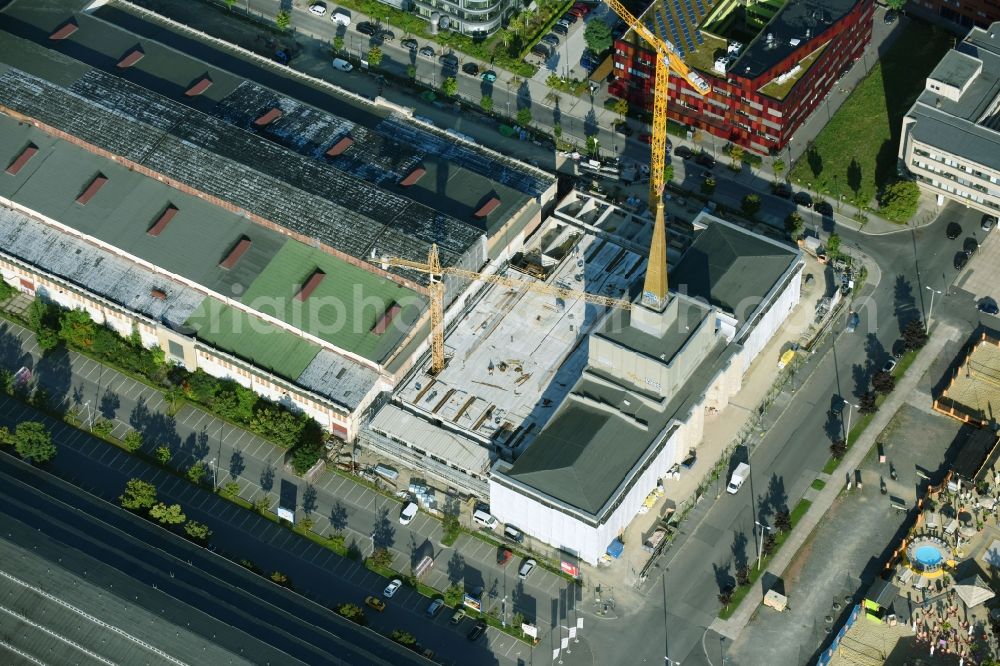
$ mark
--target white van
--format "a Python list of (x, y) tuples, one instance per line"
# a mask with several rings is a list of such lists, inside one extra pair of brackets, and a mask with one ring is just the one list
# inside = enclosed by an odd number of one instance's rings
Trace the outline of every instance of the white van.
[(474, 512), (473, 517), (474, 521), (480, 525), (489, 529), (495, 529), (498, 523), (496, 518), (489, 513), (481, 509), (478, 509)]
[(331, 20), (337, 23), (346, 27), (351, 24), (351, 18), (349, 15), (338, 9), (331, 14)]
[(347, 61), (343, 59), (339, 58), (335, 58), (332, 62), (332, 67), (336, 69), (344, 72), (348, 72), (353, 69), (353, 65)]

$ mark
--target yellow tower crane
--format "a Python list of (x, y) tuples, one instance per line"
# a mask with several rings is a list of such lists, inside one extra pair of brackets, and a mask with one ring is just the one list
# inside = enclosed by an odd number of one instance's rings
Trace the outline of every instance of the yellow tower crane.
[(655, 73), (651, 149), (649, 207), (655, 212), (654, 225), (642, 298), (644, 304), (657, 309), (662, 308), (666, 303), (668, 292), (668, 281), (666, 259), (666, 235), (662, 196), (665, 183), (664, 174), (666, 160), (668, 91), (669, 75), (671, 71), (682, 77), (701, 95), (706, 95), (710, 90), (709, 83), (686, 65), (673, 44), (658, 37), (642, 23), (618, 0), (604, 0), (605, 4), (657, 53)]
[(431, 321), (432, 373), (438, 374), (445, 367), (444, 340), (444, 286), (442, 281), (444, 276), (451, 276), (473, 281), (479, 280), (512, 288), (523, 288), (535, 292), (563, 298), (572, 298), (599, 305), (631, 310), (633, 305), (629, 300), (592, 294), (582, 291), (495, 274), (489, 275), (453, 267), (442, 267), (436, 244), (432, 244), (426, 263), (393, 257), (383, 257), (377, 260), (385, 270), (391, 267), (406, 268), (430, 275), (429, 293)]

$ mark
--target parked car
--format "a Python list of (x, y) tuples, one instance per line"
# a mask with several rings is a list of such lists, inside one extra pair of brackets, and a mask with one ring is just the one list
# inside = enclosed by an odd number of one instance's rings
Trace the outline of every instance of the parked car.
[(860, 322), (860, 318), (859, 314), (855, 311), (851, 311), (848, 316), (846, 330), (851, 333), (855, 332)]
[(568, 12), (560, 18), (559, 22), (564, 23), (568, 26), (576, 23), (580, 18), (574, 14)]
[(995, 315), (1000, 314), (1000, 308), (994, 299), (990, 298), (983, 298), (978, 305), (978, 310), (986, 314)]
[(797, 205), (807, 207), (811, 207), (813, 202), (811, 195), (809, 193), (802, 191), (798, 191), (793, 196), (793, 200)]
[(461, 608), (455, 610), (451, 617), (449, 621), (451, 625), (458, 625), (465, 618), (467, 614), (465, 610)]
[(377, 29), (375, 25), (367, 21), (363, 21), (356, 25), (356, 30), (361, 33), (368, 36), (373, 36), (377, 33)]
[(439, 58), (439, 61), (444, 67), (448, 68), (457, 69), (459, 65), (458, 57), (451, 53), (442, 54)]
[(497, 564), (502, 567), (509, 563), (512, 558), (512, 551), (507, 548), (499, 547), (497, 553)]
[(419, 47), (418, 42), (414, 39), (410, 38), (406, 38), (400, 41), (400, 45), (412, 51), (417, 51)]
[(652, 143), (652, 135), (648, 133), (642, 133), (638, 135), (638, 139), (641, 143), (650, 144)]
[(353, 69), (353, 65), (345, 60), (340, 58), (333, 59), (331, 64), (333, 68), (344, 72), (348, 72)]
[(963, 244), (963, 251), (971, 258), (979, 248), (979, 243), (975, 238), (971, 237), (967, 237)]
[(387, 598), (393, 597), (397, 590), (401, 587), (402, 583), (401, 579), (393, 579), (385, 589), (384, 588), (383, 595)]
[(519, 544), (524, 541), (524, 536), (523, 532), (513, 525), (507, 524), (504, 529), (503, 535), (506, 539)]
[(552, 33), (549, 33), (541, 38), (541, 41), (550, 45), (555, 46), (559, 46), (560, 40), (558, 36)]
[(829, 216), (833, 216), (833, 207), (829, 202), (825, 201), (817, 201), (813, 207), (816, 212), (822, 215)]
[(491, 83), (497, 81), (497, 75), (495, 71), (491, 70), (487, 70), (487, 71), (483, 73), (481, 77), (483, 81)]
[(472, 62), (468, 62), (462, 66), (462, 71), (467, 74), (471, 76), (478, 76), (480, 71), (479, 67), (476, 63)]
[(696, 163), (709, 170), (714, 168), (716, 164), (716, 159), (707, 153), (703, 152), (697, 155)]
[(309, 6), (309, 11), (314, 14), (321, 16), (327, 14), (327, 8), (325, 2), (316, 2)]
[(997, 217), (993, 216), (986, 214), (988, 215), (983, 215), (981, 222), (981, 230), (989, 232), (997, 223)]
[(418, 511), (418, 507), (416, 503), (411, 501), (406, 504), (401, 511), (399, 521), (401, 525), (408, 525), (416, 515)]
[(581, 2), (579, 2), (570, 7), (569, 13), (573, 14), (581, 18), (582, 18), (591, 12), (591, 6)]
[(946, 235), (949, 240), (953, 240), (958, 238), (962, 233), (962, 227), (956, 222), (952, 222), (947, 225), (946, 230)]
[(473, 642), (477, 640), (486, 632), (487, 626), (484, 620), (479, 620), (475, 625), (471, 631), (467, 635), (467, 639)]
[(419, 49), (419, 54), (427, 57), (431, 58), (435, 56), (435, 51), (431, 46), (425, 46)]
[(536, 566), (537, 562), (532, 558), (529, 558), (524, 561), (519, 569), (518, 574), (519, 578), (522, 580), (526, 579)]
[(551, 52), (548, 47), (540, 42), (531, 48), (531, 53), (541, 57), (547, 59), (551, 56)]
[(337, 23), (346, 27), (351, 24), (351, 17), (346, 13), (342, 10), (339, 9), (331, 14), (331, 20)]
[(385, 610), (386, 604), (381, 600), (376, 597), (372, 596), (368, 596), (365, 600), (365, 604), (377, 611), (381, 612)]
[(885, 24), (891, 24), (895, 22), (898, 17), (898, 13), (894, 10), (888, 10), (885, 15), (883, 20)]
[(393, 31), (384, 29), (378, 32), (378, 36), (382, 41), (387, 42), (393, 42), (395, 39), (395, 35)]
[(970, 256), (963, 251), (956, 253), (954, 260), (954, 268), (957, 270), (962, 270), (966, 265)]
[(773, 193), (777, 196), (785, 199), (789, 199), (792, 197), (793, 193), (792, 187), (785, 183), (779, 183), (774, 186)]
[(883, 366), (881, 371), (885, 373), (889, 373), (893, 371), (897, 364), (897, 359), (893, 358), (889, 358)]
[(552, 32), (558, 35), (567, 36), (569, 30), (569, 26), (560, 22), (552, 25)]
[(429, 617), (434, 617), (440, 612), (444, 605), (444, 600), (441, 598), (434, 598), (431, 602), (427, 608), (426, 613)]
[(674, 152), (678, 157), (685, 160), (689, 159), (694, 156), (694, 152), (687, 146), (682, 145), (678, 146)]
[(615, 131), (627, 137), (632, 135), (635, 131), (624, 121), (616, 121), (613, 126)]

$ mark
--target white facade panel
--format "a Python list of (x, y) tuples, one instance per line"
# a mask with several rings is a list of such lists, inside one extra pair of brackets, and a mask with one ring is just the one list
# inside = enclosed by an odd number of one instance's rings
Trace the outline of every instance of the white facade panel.
[(801, 270), (796, 270), (782, 292), (778, 296), (770, 308), (753, 327), (743, 343), (742, 362), (742, 373), (746, 372), (753, 361), (776, 334), (800, 300), (801, 294)]

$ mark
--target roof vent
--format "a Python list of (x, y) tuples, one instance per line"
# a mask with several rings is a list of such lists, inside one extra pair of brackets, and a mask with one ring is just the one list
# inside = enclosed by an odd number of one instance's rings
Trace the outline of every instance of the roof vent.
[(70, 21), (48, 36), (50, 40), (62, 40), (67, 38), (78, 30), (80, 26)]
[(75, 202), (85, 206), (97, 193), (104, 185), (108, 179), (102, 174), (98, 174), (78, 197)]
[(13, 161), (6, 169), (6, 173), (12, 175), (16, 175), (35, 154), (37, 153), (38, 149), (34, 144), (29, 143), (24, 149)]
[(240, 259), (250, 248), (252, 242), (248, 237), (244, 235), (240, 239), (225, 258), (219, 265), (219, 267), (227, 270), (233, 268)]
[(306, 301), (312, 293), (319, 285), (322, 282), (326, 275), (323, 271), (317, 268), (311, 275), (305, 283), (303, 284), (294, 298), (299, 301)]
[(196, 96), (201, 94), (211, 86), (213, 82), (208, 75), (206, 75), (191, 86), (185, 93), (186, 96), (191, 97)]
[(408, 187), (417, 183), (426, 172), (425, 168), (418, 166), (411, 171), (400, 183), (401, 186)]
[(326, 152), (326, 156), (330, 157), (334, 157), (343, 153), (354, 144), (353, 140), (349, 137), (345, 136), (336, 143), (329, 149)]
[(496, 197), (492, 197), (475, 213), (475, 217), (480, 218), (484, 218), (496, 209), (501, 204), (501, 200)]
[(140, 48), (136, 48), (121, 59), (117, 64), (117, 68), (122, 69), (131, 67), (141, 60), (145, 54)]
[(277, 120), (282, 116), (282, 112), (280, 108), (274, 107), (259, 117), (254, 122), (255, 127), (263, 127)]
[(378, 335), (382, 335), (387, 331), (397, 315), (401, 312), (401, 306), (394, 301), (385, 311), (382, 316), (374, 325), (371, 330), (371, 333)]
[(156, 288), (152, 288), (150, 293), (151, 297), (160, 300), (166, 300), (168, 294), (164, 290)]
[(178, 210), (175, 206), (169, 204), (152, 225), (147, 230), (147, 234), (154, 237), (159, 236), (169, 223)]

